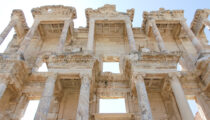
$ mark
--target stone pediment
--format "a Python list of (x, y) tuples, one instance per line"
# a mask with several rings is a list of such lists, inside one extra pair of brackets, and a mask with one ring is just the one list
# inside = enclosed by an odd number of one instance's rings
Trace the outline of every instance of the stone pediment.
[(179, 23), (179, 21), (184, 19), (184, 10), (165, 10), (164, 8), (160, 8), (158, 11), (154, 11), (148, 12), (144, 11), (143, 14), (143, 19), (142, 28), (145, 29), (147, 25), (148, 20), (153, 19), (157, 22), (155, 23), (166, 23), (164, 24), (171, 23)]
[(116, 6), (114, 5), (104, 5), (104, 6), (99, 8), (95, 10), (94, 10), (91, 8), (87, 8), (86, 11), (86, 15), (98, 15), (105, 16), (103, 15), (108, 16), (117, 16), (119, 14), (116, 10)]
[(175, 19), (175, 18), (179, 19), (183, 19), (184, 17), (184, 10), (165, 10), (164, 8), (160, 8), (158, 11), (144, 12), (143, 15), (144, 18), (154, 18), (156, 20), (164, 19), (166, 20), (171, 19)]
[(64, 16), (69, 17), (73, 19), (75, 19), (77, 17), (76, 14), (76, 9), (74, 7), (68, 6), (69, 7), (61, 5), (60, 5), (57, 5), (53, 6), (44, 6), (36, 8), (33, 8), (32, 10), (32, 14), (34, 18), (37, 16)]
[(131, 9), (127, 10), (127, 13), (119, 12), (116, 11), (116, 7), (115, 5), (111, 5), (108, 4), (104, 5), (104, 6), (94, 10), (95, 9), (89, 8), (88, 8), (84, 11), (86, 12), (87, 24), (87, 26), (89, 22), (89, 18), (92, 17), (114, 17), (125, 16), (129, 16), (131, 21), (133, 21), (134, 13), (134, 9)]

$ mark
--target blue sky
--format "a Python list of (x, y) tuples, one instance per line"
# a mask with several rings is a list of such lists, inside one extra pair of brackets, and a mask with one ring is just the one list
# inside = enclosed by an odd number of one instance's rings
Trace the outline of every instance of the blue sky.
[(197, 8), (198, 9), (209, 8), (210, 4), (210, 0), (157, 0), (105, 0), (7, 0), (0, 3), (0, 14), (1, 18), (0, 27), (0, 32), (8, 22), (10, 18), (10, 15), (13, 9), (22, 9), (24, 12), (27, 18), (27, 22), (31, 25), (33, 21), (32, 20), (31, 10), (32, 8), (44, 5), (59, 5), (59, 4), (68, 6), (72, 6), (76, 8), (78, 17), (75, 21), (75, 25), (76, 27), (81, 26), (86, 26), (85, 9), (86, 8), (90, 7), (91, 8), (97, 8), (102, 6), (105, 4), (116, 4), (117, 10), (120, 11), (124, 11), (124, 13), (127, 9), (134, 8), (135, 8), (135, 15), (133, 25), (136, 27), (140, 27), (142, 23), (142, 15), (143, 11), (147, 11), (158, 10), (159, 8), (172, 9), (183, 9), (185, 12), (185, 18), (187, 18), (187, 22), (189, 25), (193, 18), (194, 14)]

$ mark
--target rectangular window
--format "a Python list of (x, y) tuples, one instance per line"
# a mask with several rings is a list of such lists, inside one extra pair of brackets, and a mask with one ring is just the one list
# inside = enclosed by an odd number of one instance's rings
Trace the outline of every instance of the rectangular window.
[(39, 102), (39, 100), (30, 100), (27, 107), (24, 115), (22, 119), (20, 120), (33, 120), (35, 116), (38, 106)]
[(198, 112), (197, 104), (195, 100), (196, 99), (188, 99), (188, 103), (194, 116), (196, 116), (197, 111)]
[(124, 98), (120, 98), (118, 99), (100, 99), (99, 108), (99, 113), (126, 113), (125, 100)]
[(119, 62), (103, 62), (103, 72), (109, 72), (116, 73), (120, 73), (119, 64)]

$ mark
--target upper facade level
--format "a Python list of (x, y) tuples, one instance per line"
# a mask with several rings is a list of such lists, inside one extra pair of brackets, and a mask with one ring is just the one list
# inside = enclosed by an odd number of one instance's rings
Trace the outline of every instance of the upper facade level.
[[(57, 6), (44, 6), (32, 9), (32, 14), (34, 18), (34, 24), (28, 29), (23, 12), (20, 10), (13, 10), (10, 23), (0, 37), (2, 42), (13, 26), (15, 29), (16, 33), (5, 52), (5, 54), (9, 54), (16, 53), (21, 55), (32, 67), (36, 62), (38, 57), (54, 55), (70, 55), (74, 54), (85, 55), (90, 55), (96, 57), (102, 61), (124, 61), (121, 59), (133, 59), (138, 60), (146, 58), (144, 60), (154, 59), (157, 61), (162, 61), (162, 57), (156, 57), (163, 55), (167, 59), (171, 59), (170, 56), (177, 56), (182, 58), (180, 59), (173, 58), (172, 61), (174, 61), (172, 69), (176, 68), (176, 64), (179, 62), (185, 70), (191, 70), (195, 68), (194, 65), (197, 59), (208, 54), (210, 49), (208, 45), (208, 41), (203, 31), (204, 26), (209, 27), (209, 20), (207, 19), (209, 14), (209, 9), (199, 10), (196, 13), (190, 28), (186, 23), (183, 10), (166, 10), (161, 7), (158, 11), (144, 12), (143, 17), (142, 27), (132, 27), (132, 23), (134, 16), (134, 9), (129, 9), (125, 12), (117, 12), (115, 5), (105, 5), (97, 9), (87, 8), (85, 11), (87, 22), (87, 27), (75, 28), (73, 20), (77, 17), (75, 8), (66, 6), (59, 5)], [(137, 57), (131, 57), (132, 55)]]

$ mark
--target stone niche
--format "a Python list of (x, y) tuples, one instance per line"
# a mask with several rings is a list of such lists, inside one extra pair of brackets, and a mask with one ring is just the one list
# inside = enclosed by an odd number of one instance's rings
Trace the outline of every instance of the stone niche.
[(126, 32), (125, 23), (122, 21), (96, 21), (95, 26), (95, 53), (98, 54), (102, 54), (107, 55), (111, 54), (115, 55), (126, 54), (129, 52), (129, 46), (127, 37)]

